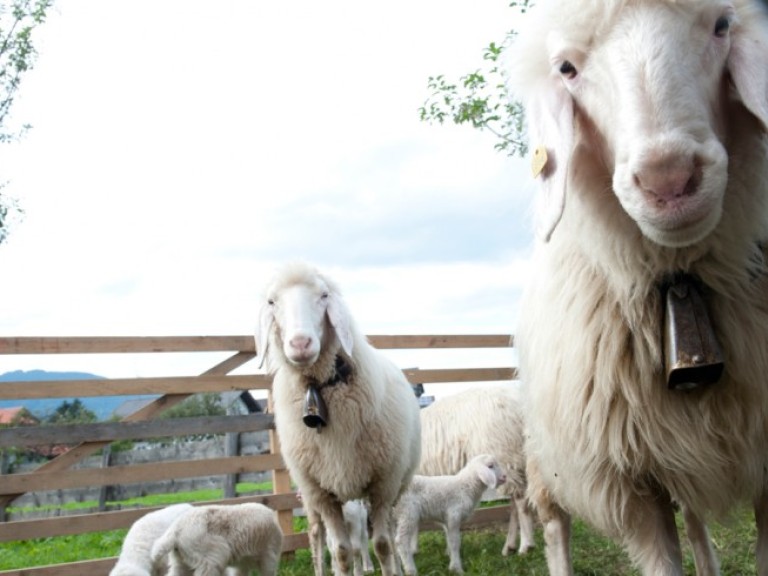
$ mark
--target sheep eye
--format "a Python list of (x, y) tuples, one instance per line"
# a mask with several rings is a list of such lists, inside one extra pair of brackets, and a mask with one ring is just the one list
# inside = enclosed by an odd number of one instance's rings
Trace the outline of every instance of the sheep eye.
[(275, 302), (274, 298), (269, 298), (267, 301), (269, 306), (274, 306)]
[(559, 71), (562, 75), (570, 79), (574, 78), (578, 73), (574, 65), (570, 61), (564, 60), (560, 66)]
[(715, 24), (714, 31), (714, 35), (719, 38), (722, 38), (726, 36), (729, 30), (730, 26), (730, 20), (726, 16), (722, 16), (717, 19)]
[(327, 299), (329, 297), (329, 293), (327, 292), (323, 292), (321, 296), (322, 299)]

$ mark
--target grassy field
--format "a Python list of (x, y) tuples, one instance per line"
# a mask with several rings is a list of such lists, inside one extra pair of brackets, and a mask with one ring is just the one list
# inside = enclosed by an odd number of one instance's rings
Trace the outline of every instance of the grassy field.
[[(505, 558), (500, 553), (506, 537), (506, 525), (500, 528), (465, 531), (462, 535), (462, 560), (466, 576), (495, 576), (505, 574), (517, 576), (547, 576), (543, 539), (540, 528), (536, 534), (536, 548), (523, 556), (511, 555)], [(633, 569), (621, 548), (611, 541), (600, 536), (577, 520), (573, 527), (573, 540), (572, 545), (575, 576), (640, 576), (639, 572)], [(755, 576), (754, 544), (756, 535), (751, 511), (740, 511), (727, 526), (711, 525), (713, 540), (721, 561), (722, 576)], [(447, 574), (448, 559), (445, 549), (445, 540), (442, 532), (421, 533), (419, 541), (420, 551), (415, 560), (420, 576), (442, 576)], [(312, 574), (310, 554), (303, 550), (297, 552), (294, 559), (282, 563), (279, 575), (284, 576), (304, 576)], [(695, 576), (695, 571), (691, 551), (684, 538), (685, 575)]]
[[(4, 570), (114, 556), (118, 555), (125, 530), (25, 541), (0, 543), (0, 570)], [(502, 557), (500, 552), (504, 543), (506, 526), (491, 529), (464, 531), (462, 539), (462, 557), (466, 576), (485, 576), (501, 574), (513, 574), (517, 576), (547, 576), (541, 531), (537, 530), (537, 547), (525, 556)], [(620, 547), (576, 521), (573, 528), (573, 554), (576, 576), (640, 576), (631, 566)], [(727, 526), (716, 524), (711, 526), (713, 540), (721, 560), (723, 576), (752, 576), (756, 574), (754, 558), (754, 545), (756, 534), (751, 511), (737, 512)], [(443, 532), (427, 532), (420, 535), (420, 552), (415, 559), (421, 576), (446, 575), (448, 562)], [(308, 550), (299, 550), (291, 557), (284, 558), (279, 572), (280, 576), (307, 576), (312, 574), (311, 560)], [(221, 497), (204, 492), (163, 496), (155, 496), (141, 499), (141, 503), (147, 505), (169, 504), (181, 501), (205, 500)], [(685, 546), (685, 570), (687, 575), (695, 575), (691, 551)], [(296, 518), (295, 530), (302, 531), (306, 529), (304, 519)]]

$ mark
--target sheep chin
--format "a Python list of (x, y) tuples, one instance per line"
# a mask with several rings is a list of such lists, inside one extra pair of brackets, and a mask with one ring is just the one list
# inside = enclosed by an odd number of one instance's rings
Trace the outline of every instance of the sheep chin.
[(702, 181), (698, 189), (692, 194), (665, 201), (653, 197), (635, 185), (621, 185), (622, 179), (617, 178), (614, 184), (619, 201), (626, 212), (637, 224), (644, 236), (655, 243), (665, 247), (680, 248), (692, 245), (706, 238), (720, 223), (723, 211), (723, 202), (727, 184), (727, 171), (711, 167), (704, 170)]
[(289, 352), (285, 351), (286, 360), (293, 366), (299, 368), (307, 368), (313, 365), (317, 360), (319, 356), (319, 349), (315, 352), (309, 353), (298, 353), (294, 351)]

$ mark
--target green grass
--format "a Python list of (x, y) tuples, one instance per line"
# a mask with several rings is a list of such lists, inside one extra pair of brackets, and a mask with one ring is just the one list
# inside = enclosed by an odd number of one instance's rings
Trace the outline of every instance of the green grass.
[[(0, 543), (0, 570), (4, 570), (114, 556), (118, 554), (126, 529), (107, 532), (4, 543)], [(466, 576), (494, 576), (498, 574), (513, 574), (517, 576), (547, 576), (543, 540), (540, 528), (536, 533), (536, 548), (523, 556), (511, 555), (505, 558), (500, 554), (506, 535), (506, 525), (497, 528), (465, 531), (462, 537), (462, 558)], [(574, 521), (572, 546), (575, 576), (640, 576), (632, 567), (620, 546), (599, 535), (579, 521)], [(755, 576), (754, 547), (756, 532), (751, 511), (739, 510), (727, 525), (714, 524), (710, 526), (714, 544), (721, 561), (723, 576)], [(448, 562), (443, 532), (424, 532), (420, 536), (420, 553), (415, 557), (420, 576), (446, 575)], [(304, 576), (313, 574), (310, 553), (306, 550), (301, 550), (284, 558), (279, 571), (280, 576)], [(695, 575), (691, 552), (684, 537), (685, 575)], [(142, 498), (141, 504), (152, 505), (176, 502), (157, 497), (148, 497), (150, 504)], [(307, 530), (304, 518), (296, 518), (294, 524), (295, 531)], [(196, 500), (210, 499), (206, 490), (193, 494), (206, 496)]]
[[(123, 507), (140, 506), (160, 506), (186, 502), (195, 502), (222, 499), (223, 495), (222, 489), (208, 489), (185, 492), (180, 492), (168, 494), (150, 495), (123, 500), (118, 502), (108, 501), (106, 506), (119, 506)], [(8, 507), (8, 511), (12, 514), (34, 511), (49, 510), (61, 510), (65, 511), (86, 510), (98, 507), (98, 501), (72, 502), (59, 505), (48, 505), (36, 507)], [(272, 482), (255, 483), (247, 482), (237, 484), (236, 490), (238, 495), (256, 492), (272, 493)]]
[[(536, 547), (523, 556), (513, 555), (504, 558), (500, 553), (506, 537), (506, 526), (492, 529), (470, 530), (462, 532), (462, 561), (466, 576), (493, 576), (512, 573), (516, 576), (548, 576), (545, 559), (543, 538), (540, 528), (536, 531)], [(581, 522), (574, 521), (572, 535), (572, 552), (575, 576), (640, 576), (639, 572), (633, 568), (620, 546), (596, 533)], [(754, 555), (754, 545), (756, 534), (752, 513), (746, 510), (738, 512), (727, 526), (716, 524), (710, 525), (713, 541), (720, 559), (723, 576), (752, 576), (756, 574)], [(416, 557), (416, 564), (420, 576), (442, 576), (447, 574), (448, 559), (445, 549), (445, 541), (442, 531), (421, 533), (419, 540), (419, 553)], [(306, 550), (296, 552), (294, 559), (284, 561), (281, 565), (280, 576), (304, 576), (312, 573), (311, 558)], [(686, 576), (695, 576), (692, 554), (685, 538), (682, 535), (685, 559), (684, 566)], [(681, 535), (683, 528), (679, 521)]]

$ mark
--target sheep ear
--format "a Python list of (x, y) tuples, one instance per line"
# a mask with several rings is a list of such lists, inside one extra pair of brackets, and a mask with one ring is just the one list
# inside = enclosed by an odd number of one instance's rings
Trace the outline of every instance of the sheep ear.
[(728, 60), (728, 67), (734, 84), (746, 108), (761, 122), (763, 130), (768, 132), (768, 20), (764, 14), (755, 14), (749, 21), (739, 25), (732, 37), (732, 44)]
[(258, 364), (259, 368), (263, 367), (266, 357), (269, 340), (269, 335), (274, 319), (274, 315), (271, 306), (265, 303), (261, 309), (259, 315), (259, 320), (255, 336), (256, 344), (256, 351), (260, 359)]
[(493, 471), (486, 466), (483, 466), (478, 469), (478, 475), (482, 482), (489, 488), (496, 488), (496, 477)]
[(558, 77), (553, 89), (552, 84), (547, 84), (530, 98), (528, 106), (528, 126), (531, 144), (534, 148), (532, 162), (533, 176), (541, 181), (542, 189), (536, 203), (536, 232), (544, 241), (548, 241), (563, 214), (566, 198), (566, 179), (569, 161), (573, 144), (573, 105), (571, 97)]
[(330, 294), (326, 311), (328, 318), (345, 353), (349, 356), (352, 354), (353, 344), (350, 316), (343, 302), (335, 294)]

